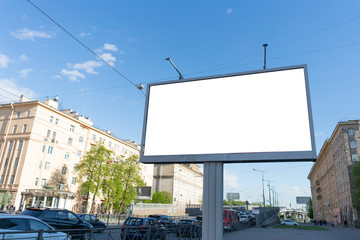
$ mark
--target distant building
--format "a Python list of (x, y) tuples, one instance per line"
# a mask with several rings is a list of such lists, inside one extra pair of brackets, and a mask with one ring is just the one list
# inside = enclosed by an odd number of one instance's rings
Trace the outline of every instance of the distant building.
[[(139, 155), (139, 147), (135, 142), (118, 140), (110, 131), (103, 131), (95, 128), (89, 118), (84, 117), (71, 110), (58, 110), (58, 100), (32, 101), (21, 97), (19, 102), (0, 105), (0, 208), (4, 208), (8, 205), (14, 205), (17, 209), (23, 209), (27, 206), (40, 206), (65, 208), (77, 211), (81, 211), (85, 205), (83, 198), (77, 194), (77, 181), (74, 167), (85, 153), (94, 145), (101, 141), (109, 149), (115, 152), (116, 160), (121, 160), (133, 155)], [(142, 176), (145, 182), (151, 186), (152, 182), (153, 165), (146, 165), (141, 164)], [(97, 209), (101, 209), (101, 199), (97, 199)]]
[(317, 160), (314, 164), (308, 176), (311, 186), (312, 197), (314, 214), (314, 218), (320, 220), (335, 221), (340, 225), (359, 226), (359, 213), (354, 207), (354, 200), (351, 192), (354, 188), (350, 174), (353, 163), (359, 161), (360, 143), (359, 124), (359, 120), (351, 120), (346, 122), (339, 122), (331, 136), (330, 139), (326, 140), (320, 152)]
[(172, 195), (173, 203), (185, 205), (186, 204), (202, 204), (203, 188), (203, 174), (199, 172), (200, 168), (198, 164), (155, 164), (154, 169), (153, 192), (166, 191)]

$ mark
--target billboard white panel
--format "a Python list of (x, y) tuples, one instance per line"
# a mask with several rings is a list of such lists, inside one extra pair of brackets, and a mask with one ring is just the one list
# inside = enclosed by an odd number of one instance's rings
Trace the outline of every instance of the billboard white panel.
[(306, 66), (296, 66), (283, 69), (278, 69), (178, 81), (152, 84), (148, 85), (147, 100), (145, 114), (141, 158), (142, 162), (172, 162), (237, 161), (292, 160), (310, 160), (316, 158), (313, 135), (313, 130), (306, 72)]

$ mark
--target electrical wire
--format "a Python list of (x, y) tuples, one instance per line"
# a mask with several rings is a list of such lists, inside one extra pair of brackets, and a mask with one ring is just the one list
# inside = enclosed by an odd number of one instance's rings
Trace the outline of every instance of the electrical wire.
[(51, 17), (42, 10), (39, 7), (29, 0), (25, 0), (29, 3), (35, 8), (39, 11), (51, 21), (60, 28), (77, 42), (92, 54), (95, 56), (119, 75), (122, 77), (138, 89), (139, 89), (142, 94), (145, 96), (145, 95), (139, 88), (138, 85), (133, 82), (123, 74), (116, 69), (112, 66), (100, 56), (88, 47), (82, 42), (72, 34), (68, 31), (61, 25), (57, 22)]

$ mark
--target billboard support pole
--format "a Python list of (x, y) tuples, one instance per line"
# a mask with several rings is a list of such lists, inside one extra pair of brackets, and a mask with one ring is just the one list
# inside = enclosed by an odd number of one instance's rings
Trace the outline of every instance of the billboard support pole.
[(204, 174), (203, 197), (203, 222), (202, 235), (204, 240), (223, 240), (223, 162), (204, 162)]

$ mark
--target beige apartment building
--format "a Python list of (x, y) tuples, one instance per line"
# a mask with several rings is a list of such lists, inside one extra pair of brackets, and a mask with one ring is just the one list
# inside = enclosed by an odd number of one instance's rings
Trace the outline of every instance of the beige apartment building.
[(153, 192), (165, 191), (169, 192), (172, 196), (173, 204), (181, 205), (192, 204), (202, 204), (203, 188), (203, 174), (199, 172), (200, 166), (196, 164), (154, 164), (153, 185)]
[(330, 139), (326, 140), (320, 152), (317, 160), (314, 164), (308, 176), (311, 186), (312, 197), (314, 214), (314, 218), (320, 220), (326, 219), (329, 223), (332, 220), (338, 224), (342, 225), (359, 226), (359, 214), (353, 204), (354, 200), (351, 191), (353, 188), (351, 176), (349, 173), (354, 162), (359, 161), (360, 143), (359, 124), (359, 120), (351, 120), (346, 122), (339, 122), (331, 136)]
[[(76, 112), (71, 110), (59, 110), (57, 99), (52, 100), (48, 99), (43, 102), (39, 101), (31, 101), (21, 96), (19, 102), (0, 105), (0, 208), (4, 208), (8, 205), (14, 205), (16, 210), (23, 209), (27, 206), (35, 206), (58, 207), (80, 212), (85, 205), (82, 197), (78, 195), (77, 190), (76, 174), (73, 170), (75, 166), (92, 145), (101, 142), (109, 149), (115, 152), (115, 160), (121, 160), (132, 155), (139, 155), (139, 147), (135, 142), (118, 140), (110, 131), (103, 131), (94, 127), (89, 118), (80, 115)], [(141, 164), (142, 174), (144, 180), (148, 186), (152, 186), (153, 165), (145, 165)], [(101, 199), (97, 199), (97, 206), (101, 207)]]

